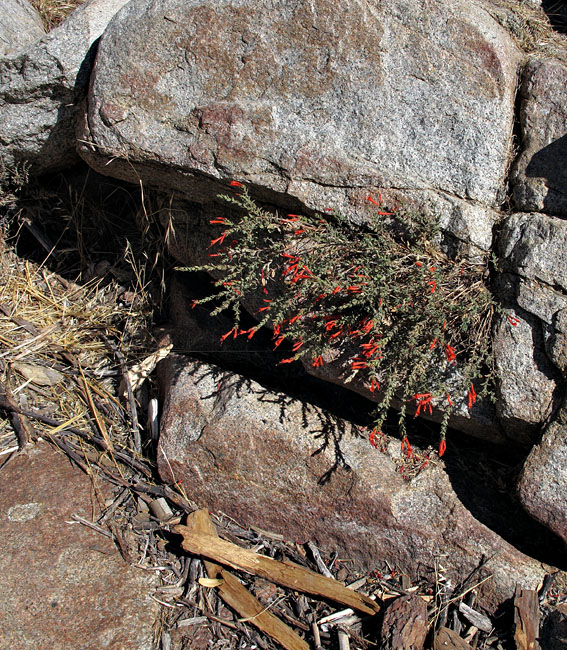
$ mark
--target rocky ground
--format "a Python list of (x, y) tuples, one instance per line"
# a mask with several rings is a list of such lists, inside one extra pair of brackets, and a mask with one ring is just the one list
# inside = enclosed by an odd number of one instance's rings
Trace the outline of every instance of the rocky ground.
[[(198, 555), (185, 553), (174, 527), (196, 508), (190, 483), (180, 480), (179, 452), (200, 455), (189, 440), (176, 450), (171, 437), (160, 440), (161, 457), (147, 415), (153, 398), (159, 396), (153, 369), (162, 353), (162, 387), (179, 380), (162, 309), (161, 283), (178, 291), (190, 291), (183, 275), (172, 284), (170, 264), (154, 265), (159, 250), (159, 224), (153, 223), (144, 234), (144, 247), (150, 266), (131, 266), (142, 240), (120, 211), (144, 213), (136, 189), (111, 183), (112, 190), (99, 196), (128, 196), (111, 218), (88, 191), (94, 181), (99, 190), (109, 181), (79, 175), (58, 185), (25, 188), (5, 207), (0, 327), (2, 339), (1, 518), (6, 551), (2, 560), (2, 648), (28, 647), (91, 648), (218, 648), (279, 647), (272, 637), (259, 633), (250, 619), (225, 604), (205, 580), (207, 569)], [(512, 603), (486, 587), (491, 573), (508, 570), (512, 592), (527, 560), (499, 535), (550, 567), (538, 574), (541, 602), (522, 613), (532, 622), (540, 616), (543, 648), (562, 647), (549, 639), (561, 637), (566, 598), (563, 574), (552, 576), (556, 545), (541, 531), (522, 521), (519, 509), (503, 499), (500, 511), (487, 507), (487, 500), (507, 491), (518, 459), (491, 458), (468, 442), (451, 442), (452, 483), (438, 489), (434, 459), (424, 480), (417, 465), (402, 468), (398, 440), (384, 439), (390, 454), (375, 450), (356, 508), (371, 508), (378, 495), (372, 492), (372, 473), (390, 472), (395, 506), (405, 521), (399, 539), (389, 536), (388, 546), (398, 545), (402, 557), (409, 549), (434, 570), (405, 574), (380, 558), (379, 529), (363, 531), (373, 572), (361, 571), (332, 523), (334, 511), (344, 510), (349, 478), (332, 449), (313, 456), (312, 471), (329, 480), (307, 494), (299, 476), (292, 479), (295, 505), (287, 513), (284, 498), (263, 503), (264, 517), (251, 520), (243, 501), (240, 521), (222, 514), (215, 506), (216, 494), (225, 489), (211, 467), (209, 504), (220, 538), (276, 559), (291, 561), (355, 587), (377, 599), (379, 616), (345, 614), (325, 620), (346, 608), (281, 585), (269, 577), (236, 572), (246, 589), (297, 635), (315, 648), (315, 622), (322, 647), (360, 648), (441, 647), (519, 648)], [(267, 497), (278, 462), (278, 445), (296, 428), (294, 410), (321, 428), (323, 416), (330, 425), (364, 426), (364, 405), (347, 400), (339, 411), (340, 391), (329, 401), (313, 379), (294, 377), (294, 391), (280, 392), (290, 376), (266, 383), (269, 367), (258, 343), (253, 356), (264, 360), (248, 367), (253, 379), (233, 374), (245, 370), (245, 350), (224, 369), (206, 364), (223, 362), (208, 351), (206, 341), (225, 325), (221, 321), (202, 330), (185, 328), (185, 343), (176, 342), (178, 355), (190, 339), (195, 347), (195, 372), (204, 375), (195, 385), (199, 409), (205, 408), (218, 383), (225, 383), (223, 403), (214, 405), (209, 447), (217, 458), (248, 443), (237, 437), (231, 413), (236, 415), (243, 433), (259, 407), (265, 427), (266, 445), (276, 455), (271, 459), (257, 449), (251, 454), (249, 502)], [(411, 526), (431, 527), (428, 536), (432, 545), (437, 526), (449, 542), (452, 526), (484, 545), (491, 526), (498, 530), (494, 550), (504, 558), (501, 570), (485, 550), (486, 563), (470, 573), (468, 581), (455, 585), (447, 576), (441, 555), (435, 558), (411, 531)], [(320, 553), (307, 524), (304, 539), (285, 539), (285, 525), (309, 505), (320, 521), (329, 520), (327, 538)], [(164, 430), (184, 422), (186, 434), (191, 431), (193, 406), (175, 416), (169, 408), (162, 417)], [(369, 445), (365, 436), (342, 447), (347, 456)], [(434, 495), (440, 512), (427, 511)], [(276, 470), (290, 477), (293, 469), (281, 466)], [(506, 521), (505, 510), (514, 507), (516, 513)], [(60, 231), (61, 215), (66, 215), (67, 227)], [(459, 485), (467, 470), (470, 482)], [(454, 524), (442, 514), (451, 511)], [(128, 399), (127, 377), (133, 393)]]
[[(323, 648), (483, 648), (556, 650), (567, 646), (566, 524), (567, 417), (564, 404), (567, 338), (565, 250), (567, 205), (564, 12), (559, 3), (511, 0), (431, 3), (346, 3), (340, 15), (328, 0), (300, 4), (244, 0), (240, 3), (91, 0), (75, 11), (76, 0), (10, 0), (0, 26), (0, 507), (5, 552), (0, 559), (0, 648)], [(411, 417), (402, 443), (394, 420), (385, 422), (379, 439), (370, 435), (375, 394), (349, 380), (340, 364), (281, 363), (292, 343), (274, 349), (272, 331), (225, 340), (235, 324), (224, 312), (214, 317), (198, 301), (212, 289), (209, 276), (174, 272), (175, 265), (207, 261), (214, 218), (227, 208), (216, 196), (244, 184), (270, 209), (303, 214), (340, 210), (355, 223), (370, 191), (382, 201), (439, 214), (442, 254), (480, 267), (500, 305), (492, 345), (498, 377), (495, 402), (470, 403), (452, 416), (445, 455), (438, 457), (439, 424)], [(256, 321), (247, 313), (242, 323), (252, 329)]]

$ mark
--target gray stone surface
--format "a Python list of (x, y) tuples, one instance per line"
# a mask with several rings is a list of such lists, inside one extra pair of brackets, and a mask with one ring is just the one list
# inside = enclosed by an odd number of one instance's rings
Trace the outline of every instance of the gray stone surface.
[[(399, 196), (420, 194), (422, 204), (432, 195), (454, 202), (473, 200), (479, 213), (502, 200), (513, 118), (513, 105), (519, 53), (507, 32), (478, 4), (467, 2), (420, 3), (403, 0), (385, 4), (347, 4), (337, 13), (335, 2), (320, 0), (311, 4), (288, 2), (145, 0), (127, 6), (104, 34), (96, 63), (82, 136), (81, 154), (100, 172), (183, 191), (197, 200), (216, 195), (220, 183), (235, 178), (258, 186), (273, 199), (292, 201), (320, 211), (330, 206), (348, 213), (358, 212), (371, 188), (389, 188)], [(484, 248), (491, 237), (491, 217), (483, 214), (468, 228)], [(447, 221), (452, 210), (446, 205)]]
[[(283, 534), (285, 538), (304, 542), (311, 539), (328, 551), (338, 550), (341, 557), (350, 557), (369, 570), (385, 562), (413, 576), (432, 567), (439, 556), (453, 582), (465, 577), (484, 558), (490, 558), (487, 567), (495, 576), (484, 585), (483, 601), (493, 606), (512, 595), (517, 582), (534, 589), (546, 571), (540, 563), (525, 556), (483, 524), (465, 508), (442, 464), (432, 462), (415, 478), (407, 482), (397, 470), (394, 451), (383, 453), (369, 445), (366, 434), (360, 435), (346, 423), (319, 408), (267, 389), (255, 382), (213, 366), (173, 356), (161, 365), (163, 389), (166, 395), (158, 453), (158, 468), (165, 481), (180, 480), (199, 506), (222, 511), (242, 522)], [(393, 442), (394, 449), (399, 455), (399, 443)], [(339, 452), (348, 467), (341, 465)]]
[(0, 57), (4, 56), (13, 52), (42, 38), (45, 34), (41, 18), (37, 12), (27, 0), (3, 0), (0, 18)]
[(54, 171), (70, 165), (77, 160), (75, 126), (77, 111), (87, 86), (94, 53), (94, 45), (112, 16), (128, 0), (91, 0), (78, 8), (59, 26), (37, 43), (21, 50), (9, 57), (0, 58), (0, 162), (8, 166), (18, 162), (27, 161), (33, 164), (36, 172)]
[(558, 61), (533, 59), (526, 66), (520, 92), (520, 100), (521, 152), (512, 174), (514, 201), (518, 210), (543, 212), (553, 215), (567, 215), (567, 66)]
[(562, 219), (534, 213), (517, 213), (509, 216), (503, 222), (498, 244), (498, 253), (504, 269), (548, 288), (553, 288), (562, 293), (567, 293), (567, 222)]
[[(557, 405), (556, 401), (560, 374), (547, 357), (539, 321), (530, 314), (520, 310), (507, 310), (506, 314), (499, 318), (495, 328), (493, 346), (496, 366), (498, 373), (497, 400), (496, 405), (501, 424), (509, 438), (525, 444), (534, 444), (543, 423), (549, 419)], [(514, 327), (507, 317), (514, 319), (517, 323)]]
[(153, 627), (158, 615), (157, 604), (149, 597), (156, 585), (154, 576), (126, 564), (111, 539), (72, 521), (73, 513), (90, 520), (93, 510), (91, 480), (70, 464), (68, 460), (45, 443), (10, 462), (0, 473), (0, 525), (2, 532), (2, 552), (0, 556), (0, 650), (99, 650), (104, 647), (113, 650), (153, 650)]
[(503, 317), (495, 337), (496, 357), (502, 380), (499, 406), (505, 425), (512, 434), (526, 429), (521, 422), (534, 424), (533, 434), (560, 405), (564, 388), (564, 379), (567, 368), (567, 311), (567, 222), (559, 218), (536, 213), (515, 213), (504, 219), (497, 244), (497, 252), (501, 260), (500, 293), (510, 316), (515, 315), (521, 320), (515, 328)]
[(533, 448), (524, 466), (518, 486), (518, 491), (522, 504), (532, 516), (552, 530), (567, 543), (567, 414), (563, 412), (556, 422), (551, 423), (547, 428), (539, 444)]

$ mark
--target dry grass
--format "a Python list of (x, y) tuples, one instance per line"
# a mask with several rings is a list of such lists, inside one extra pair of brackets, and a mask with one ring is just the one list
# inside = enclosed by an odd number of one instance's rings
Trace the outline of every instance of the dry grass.
[(50, 31), (60, 23), (75, 9), (86, 0), (30, 0), (32, 4), (41, 16), (46, 31)]
[[(119, 347), (124, 332), (145, 326), (143, 313), (138, 309), (119, 304), (118, 293), (123, 290), (116, 282), (103, 287), (95, 281), (81, 287), (40, 266), (19, 258), (2, 242), (0, 252), (0, 383), (16, 396), (20, 404), (32, 406), (46, 415), (62, 422), (72, 422), (75, 427), (90, 429), (93, 417), (92, 408), (85, 396), (86, 391), (94, 394), (106, 425), (122, 444), (128, 445), (129, 427), (117, 394), (119, 375), (118, 361), (104, 339), (114, 339)], [(13, 431), (5, 419), (0, 424), (0, 454), (16, 444)], [(52, 426), (35, 422), (33, 426), (38, 435), (48, 436)]]

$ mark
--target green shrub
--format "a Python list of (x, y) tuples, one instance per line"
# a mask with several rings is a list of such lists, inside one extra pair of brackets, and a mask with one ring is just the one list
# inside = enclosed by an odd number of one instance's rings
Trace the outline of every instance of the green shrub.
[[(184, 270), (207, 271), (217, 278), (215, 294), (194, 302), (200, 304), (216, 301), (212, 316), (232, 308), (235, 326), (220, 339), (241, 336), (251, 337), (265, 324), (273, 329), (274, 349), (287, 339), (292, 345), (293, 355), (281, 359), (282, 365), (301, 359), (317, 368), (330, 360), (344, 364), (344, 383), (360, 381), (374, 400), (379, 401), (370, 440), (374, 445), (390, 406), (397, 402), (402, 447), (407, 455), (412, 454), (405, 427), (407, 416), (432, 415), (435, 408), (443, 407), (439, 455), (445, 451), (445, 434), (451, 413), (463, 402), (470, 409), (478, 396), (488, 393), (493, 367), (489, 342), (495, 303), (483, 280), (484, 267), (448, 258), (436, 243), (440, 233), (437, 218), (402, 210), (386, 210), (369, 195), (369, 215), (358, 225), (336, 213), (324, 216), (280, 215), (261, 209), (244, 189), (224, 198), (240, 216), (215, 218), (209, 222), (220, 230), (210, 243), (209, 263)], [(241, 304), (254, 305), (258, 324), (247, 330), (240, 329)], [(235, 181), (231, 184), (238, 189), (242, 185)]]

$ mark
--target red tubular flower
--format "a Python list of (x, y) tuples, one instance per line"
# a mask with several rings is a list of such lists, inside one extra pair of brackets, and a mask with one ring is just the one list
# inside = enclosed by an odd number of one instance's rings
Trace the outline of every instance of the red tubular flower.
[(222, 344), (232, 333), (234, 339), (238, 336), (238, 331), (236, 327), (234, 327), (226, 333), (220, 337), (220, 340)]
[(230, 186), (233, 187), (243, 187), (243, 185), (241, 182), (234, 180), (233, 179), (230, 183)]
[(274, 344), (274, 351), (285, 339), (286, 338), (282, 335), (277, 338)]
[(384, 434), (376, 428), (374, 428), (369, 435), (368, 439), (370, 444), (375, 448), (379, 448), (379, 444), (377, 441), (377, 436), (384, 436)]
[(440, 442), (438, 456), (441, 457), (442, 457), (446, 450), (446, 443), (445, 439), (442, 439)]
[(351, 368), (354, 370), (359, 369), (363, 369), (368, 367), (368, 363), (366, 360), (358, 358), (354, 358), (351, 362)]
[(435, 292), (436, 288), (436, 282), (435, 280), (432, 280), (427, 282), (427, 283), (431, 288), (430, 293), (432, 294)]
[(432, 414), (432, 406), (431, 402), (433, 398), (432, 393), (425, 393), (421, 394), (414, 394), (411, 399), (415, 399), (417, 403), (417, 408), (414, 417), (416, 417), (420, 414), (422, 407), (424, 411), (429, 410), (429, 413)]
[(379, 349), (379, 345), (372, 339), (369, 343), (365, 343), (360, 346), (363, 350), (362, 355), (368, 359), (374, 355)]
[(304, 344), (301, 340), (298, 340), (292, 347), (292, 351), (296, 352), (296, 351), (300, 349)]
[(374, 326), (374, 322), (372, 319), (368, 318), (361, 323), (361, 328), (364, 332), (368, 334), (372, 329)]
[(317, 356), (313, 361), (312, 366), (315, 367), (320, 367), (323, 365), (323, 361), (322, 356)]
[(293, 357), (289, 358), (287, 358), (280, 361), (278, 365), (284, 364), (291, 363), (295, 361), (295, 358)]
[(477, 397), (473, 384), (471, 382), (470, 387), (470, 388), (468, 392), (468, 406), (469, 410), (470, 410), (476, 401)]
[(287, 268), (282, 271), (282, 277), (284, 277), (288, 274), (292, 272), (296, 273), (298, 266), (298, 261), (294, 263), (290, 264)]
[(407, 458), (411, 458), (413, 455), (413, 451), (411, 446), (407, 437), (404, 436), (404, 437), (401, 442), (401, 450), (403, 454), (404, 452)]
[(334, 295), (340, 292), (342, 287), (338, 286), (331, 292), (331, 295)]
[(508, 314), (507, 318), (508, 322), (514, 327), (517, 327), (520, 322), (520, 321), (517, 317), (509, 316)]
[(335, 338), (336, 338), (342, 334), (343, 330), (341, 327), (340, 329), (329, 337), (330, 341), (331, 340)]
[(447, 391), (446, 396), (449, 406), (451, 406), (453, 405), (453, 401), (452, 403), (449, 393)]
[(229, 224), (229, 221), (224, 217), (218, 217), (218, 218), (211, 220), (210, 219), (210, 224), (220, 224), (225, 225)]
[(228, 231), (224, 231), (219, 237), (213, 240), (212, 239), (208, 248), (212, 247), (213, 245), (220, 244), (222, 243), (228, 234)]
[(438, 339), (436, 337), (432, 342), (429, 349), (432, 350), (435, 346), (437, 342)]
[(447, 344), (445, 346), (445, 352), (447, 359), (448, 363), (455, 363), (456, 357), (456, 355), (455, 348)]
[(370, 392), (380, 391), (380, 386), (377, 380), (373, 378), (372, 379), (369, 388)]
[(416, 266), (421, 267), (423, 266), (422, 262), (418, 261), (415, 262)]

